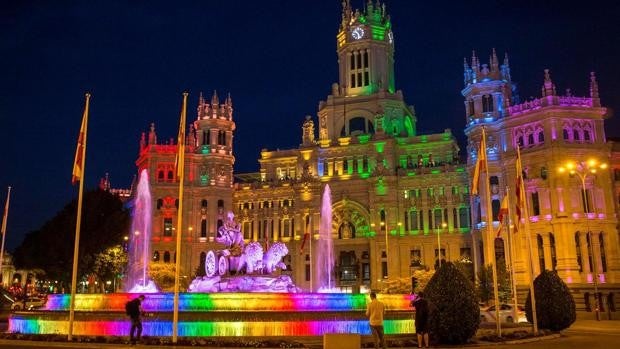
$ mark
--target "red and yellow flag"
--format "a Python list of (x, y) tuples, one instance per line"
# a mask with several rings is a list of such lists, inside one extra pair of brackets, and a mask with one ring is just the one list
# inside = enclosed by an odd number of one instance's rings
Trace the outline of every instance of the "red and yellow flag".
[(507, 194), (503, 199), (501, 203), (500, 208), (498, 213), (499, 227), (497, 231), (497, 237), (500, 237), (502, 228), (504, 221), (505, 217), (508, 216), (509, 212), (509, 202)]
[(515, 209), (517, 221), (514, 228), (515, 234), (518, 230), (518, 226), (521, 221), (523, 213), (525, 202), (524, 198), (523, 175), (522, 165), (520, 155), (520, 150), (517, 145), (517, 158), (515, 163), (516, 167), (516, 179), (515, 190), (516, 200)]
[(81, 180), (83, 176), (84, 162), (86, 140), (88, 119), (89, 105), (90, 94), (86, 92), (86, 99), (80, 131), (78, 138), (77, 145), (72, 173), (72, 184), (75, 185), (75, 183)]
[(487, 157), (486, 150), (486, 137), (485, 132), (483, 127), (482, 131), (482, 135), (477, 155), (477, 159), (474, 170), (472, 187), (471, 194), (474, 195), (478, 195), (479, 191), (479, 183), (480, 175), (482, 171), (486, 170)]
[(177, 177), (178, 178), (182, 177), (184, 172), (183, 170), (185, 149), (185, 137), (186, 119), (187, 99), (188, 93), (184, 91), (183, 96), (183, 102), (182, 109), (180, 117), (180, 121), (178, 134), (177, 145), (178, 149), (177, 154), (175, 160), (175, 165)]

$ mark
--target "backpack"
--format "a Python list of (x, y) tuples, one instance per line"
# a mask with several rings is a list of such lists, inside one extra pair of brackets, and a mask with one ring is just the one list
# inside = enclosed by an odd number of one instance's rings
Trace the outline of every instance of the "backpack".
[(131, 315), (131, 301), (127, 301), (125, 305), (125, 309), (126, 315)]

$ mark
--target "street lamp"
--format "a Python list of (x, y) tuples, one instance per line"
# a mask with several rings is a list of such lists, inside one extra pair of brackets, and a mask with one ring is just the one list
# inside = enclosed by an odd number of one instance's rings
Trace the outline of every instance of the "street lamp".
[(598, 291), (598, 274), (597, 261), (594, 256), (594, 252), (592, 236), (591, 232), (589, 230), (589, 217), (590, 211), (589, 207), (590, 203), (586, 189), (586, 180), (589, 175), (595, 175), (598, 170), (603, 170), (607, 168), (607, 163), (600, 163), (595, 159), (589, 159), (588, 161), (568, 162), (563, 166), (559, 167), (558, 170), (561, 173), (569, 172), (569, 175), (577, 175), (581, 181), (583, 199), (586, 222), (586, 232), (589, 242), (589, 250), (592, 262), (593, 283), (594, 289), (595, 309), (596, 319), (600, 322), (599, 296)]
[(442, 222), (441, 225), (441, 230), (437, 229), (437, 247), (438, 247), (437, 251), (438, 261), (438, 270), (441, 266), (441, 248), (440, 233), (442, 229), (443, 230), (445, 230), (447, 228), (447, 224), (446, 222)]

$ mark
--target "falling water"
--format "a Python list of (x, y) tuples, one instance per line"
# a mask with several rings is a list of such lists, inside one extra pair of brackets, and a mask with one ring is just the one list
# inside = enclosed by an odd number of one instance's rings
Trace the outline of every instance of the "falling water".
[(150, 258), (149, 244), (151, 235), (151, 220), (152, 216), (151, 199), (149, 184), (148, 173), (146, 169), (141, 172), (134, 203), (133, 218), (129, 239), (128, 252), (128, 269), (126, 285), (126, 291), (137, 293), (152, 293), (158, 291), (152, 280), (148, 279), (148, 269)]
[(319, 292), (335, 292), (333, 283), (332, 282), (332, 275), (334, 267), (333, 243), (332, 230), (332, 214), (331, 193), (329, 185), (325, 184), (322, 200), (319, 235), (318, 245), (316, 259), (316, 267), (315, 269), (317, 284)]

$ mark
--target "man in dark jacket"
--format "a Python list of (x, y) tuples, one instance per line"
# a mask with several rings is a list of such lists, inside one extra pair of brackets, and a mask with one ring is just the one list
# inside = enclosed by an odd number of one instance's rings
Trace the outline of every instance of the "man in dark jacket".
[(417, 337), (418, 348), (422, 348), (423, 343), (426, 348), (430, 347), (429, 346), (429, 334), (428, 325), (430, 314), (429, 303), (424, 297), (423, 292), (419, 292), (415, 300), (411, 304), (415, 309), (415, 326)]
[[(135, 345), (136, 341), (140, 341), (142, 331), (141, 316), (142, 312), (141, 307), (141, 302), (145, 300), (145, 295), (141, 295), (136, 298), (130, 301), (126, 305), (126, 311), (131, 320), (130, 339), (131, 345)], [(134, 338), (134, 334), (138, 330), (135, 336)]]

